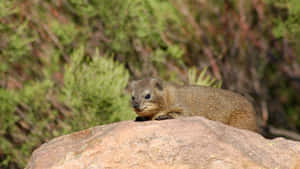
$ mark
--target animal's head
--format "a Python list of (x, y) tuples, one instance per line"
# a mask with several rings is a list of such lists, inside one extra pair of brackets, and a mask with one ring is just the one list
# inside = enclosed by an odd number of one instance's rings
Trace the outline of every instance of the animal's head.
[(148, 79), (144, 79), (132, 82), (130, 86), (131, 90), (131, 100), (132, 106), (135, 111), (139, 116), (148, 117), (153, 115), (157, 113), (160, 109), (162, 105), (163, 101), (162, 92), (163, 94), (163, 84), (161, 80), (153, 78), (146, 78)]

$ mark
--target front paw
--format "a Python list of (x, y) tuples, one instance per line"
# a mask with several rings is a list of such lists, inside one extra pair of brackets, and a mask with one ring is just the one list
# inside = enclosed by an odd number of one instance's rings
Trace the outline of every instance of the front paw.
[(137, 122), (147, 121), (150, 120), (149, 118), (145, 117), (137, 116), (135, 120)]
[(157, 117), (156, 116), (155, 120), (162, 120), (173, 119), (173, 117), (166, 115), (161, 115)]

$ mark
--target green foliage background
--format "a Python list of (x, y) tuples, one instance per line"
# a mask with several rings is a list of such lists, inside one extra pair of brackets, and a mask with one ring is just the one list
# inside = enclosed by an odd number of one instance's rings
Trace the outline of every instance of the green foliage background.
[(29, 0), (22, 1), (14, 0), (0, 0), (0, 168), (23, 168), (36, 147), (54, 137), (93, 126), (124, 120), (133, 120), (135, 116), (130, 108), (127, 87), (129, 80), (150, 76), (159, 76), (168, 81), (202, 84), (197, 75), (208, 85), (220, 87), (221, 83), (210, 78), (214, 77), (222, 82), (222, 87), (244, 93), (254, 103), (259, 116), (265, 124), (300, 132), (300, 95), (300, 50), (299, 46), (300, 38), (300, 0), (252, 0), (248, 1), (228, 0), (223, 1), (173, 0)]

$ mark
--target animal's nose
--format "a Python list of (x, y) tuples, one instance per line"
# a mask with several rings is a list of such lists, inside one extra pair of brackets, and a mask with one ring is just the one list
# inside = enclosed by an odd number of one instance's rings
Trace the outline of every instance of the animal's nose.
[(133, 105), (134, 108), (137, 109), (139, 108), (139, 104), (136, 102), (134, 102)]

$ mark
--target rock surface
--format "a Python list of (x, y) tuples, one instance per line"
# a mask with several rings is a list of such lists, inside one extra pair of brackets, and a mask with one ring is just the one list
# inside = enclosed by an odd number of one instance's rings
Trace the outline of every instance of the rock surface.
[(244, 130), (234, 128), (199, 117), (191, 117), (189, 118), (159, 121), (137, 122), (129, 121), (100, 126), (92, 128), (54, 139), (44, 144), (34, 151), (26, 169), (142, 169), (245, 169), (300, 169), (300, 143), (280, 138), (271, 140), (265, 139), (259, 134)]

